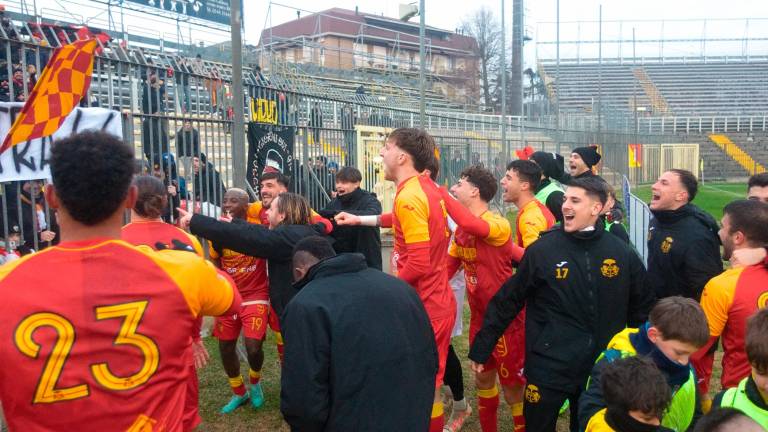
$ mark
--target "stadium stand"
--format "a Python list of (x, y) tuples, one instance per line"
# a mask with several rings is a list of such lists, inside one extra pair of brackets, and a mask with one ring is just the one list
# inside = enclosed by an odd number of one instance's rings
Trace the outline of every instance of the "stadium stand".
[(643, 115), (709, 116), (714, 115), (741, 115), (762, 114), (768, 111), (768, 77), (765, 73), (768, 63), (764, 57), (751, 60), (720, 58), (709, 59), (667, 59), (657, 62), (640, 62), (636, 65), (625, 59), (622, 64), (615, 59), (604, 60), (602, 65), (593, 60), (577, 63), (561, 63), (559, 67), (559, 84), (555, 78), (555, 66), (550, 60), (540, 63), (539, 69), (549, 86), (548, 92), (551, 99), (558, 93), (562, 111), (570, 112), (593, 112), (602, 92), (603, 106), (623, 110), (628, 114), (632, 112), (634, 98), (637, 94), (637, 106), (644, 110)]

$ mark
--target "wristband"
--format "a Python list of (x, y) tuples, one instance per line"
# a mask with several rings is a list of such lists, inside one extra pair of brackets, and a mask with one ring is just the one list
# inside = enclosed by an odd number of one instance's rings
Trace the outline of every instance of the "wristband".
[(381, 216), (379, 215), (369, 215), (365, 216), (359, 216), (360, 221), (362, 226), (370, 226), (375, 227), (380, 226), (380, 222)]

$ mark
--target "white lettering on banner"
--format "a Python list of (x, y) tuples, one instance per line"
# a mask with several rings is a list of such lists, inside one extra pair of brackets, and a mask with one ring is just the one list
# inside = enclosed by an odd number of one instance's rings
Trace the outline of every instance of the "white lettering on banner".
[[(67, 137), (74, 133), (90, 130), (101, 130), (122, 139), (122, 126), (120, 112), (103, 108), (81, 108), (77, 107), (69, 114), (62, 125), (53, 135), (20, 143), (4, 151), (0, 156), (0, 182), (37, 179), (50, 179), (50, 167), (49, 163), (51, 146), (54, 141)], [(0, 142), (4, 139), (22, 108), (24, 103), (6, 103), (0, 102)]]

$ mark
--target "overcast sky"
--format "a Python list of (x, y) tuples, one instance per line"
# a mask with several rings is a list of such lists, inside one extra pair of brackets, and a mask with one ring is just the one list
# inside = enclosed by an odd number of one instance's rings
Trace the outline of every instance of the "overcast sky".
[[(586, 21), (597, 21), (599, 8), (602, 3), (603, 27), (603, 40), (620, 39), (631, 40), (634, 26), (637, 40), (650, 39), (699, 38), (705, 35), (709, 38), (743, 38), (746, 34), (754, 38), (768, 38), (768, 0), (625, 0), (560, 0), (561, 40), (598, 40), (598, 26)], [(410, 2), (406, 0), (277, 0), (273, 4), (268, 0), (240, 0), (244, 3), (245, 41), (257, 45), (262, 29), (295, 19), (297, 8), (303, 17), (310, 13), (337, 7), (354, 10), (356, 6), (363, 12), (398, 17), (398, 4)], [(556, 18), (556, 0), (530, 0), (525, 2), (526, 16), (526, 32), (535, 42), (527, 44), (526, 53), (527, 63), (533, 62), (536, 57), (555, 58), (554, 46), (535, 43), (555, 40), (555, 27), (553, 23)], [(489, 7), (499, 18), (501, 0), (426, 0), (426, 20), (428, 25), (449, 30), (459, 27), (462, 20), (480, 7)], [(38, 9), (49, 15), (67, 16), (72, 13), (92, 22), (104, 21), (106, 17), (104, 4), (87, 0), (36, 0)], [(178, 34), (174, 24), (157, 24), (150, 18), (146, 20), (126, 20), (128, 25), (150, 32), (162, 33), (164, 38), (173, 40)], [(703, 49), (700, 43), (665, 43), (663, 49), (666, 56), (676, 55), (685, 56), (697, 55)], [(709, 43), (706, 47), (707, 55), (740, 54), (744, 45), (739, 41), (727, 43)], [(602, 54), (607, 57), (631, 55), (631, 42), (620, 45), (605, 43)], [(658, 42), (638, 44), (638, 56), (657, 55), (662, 48)], [(205, 39), (209, 41), (226, 37), (225, 33), (217, 33), (203, 30), (193, 32), (193, 39)], [(748, 48), (752, 54), (768, 55), (768, 41), (754, 41)], [(578, 54), (582, 57), (596, 56), (596, 45), (582, 45)], [(577, 54), (575, 45), (561, 45), (561, 57), (573, 57)], [(511, 34), (512, 14), (512, 0), (505, 0), (507, 28)], [(704, 25), (704, 19), (742, 19), (738, 21), (709, 21)], [(751, 19), (745, 26), (745, 18)], [(418, 16), (411, 21), (418, 22)], [(187, 30), (181, 30), (186, 37)], [(68, 12), (64, 12), (65, 2)], [(662, 28), (661, 20), (666, 20)]]

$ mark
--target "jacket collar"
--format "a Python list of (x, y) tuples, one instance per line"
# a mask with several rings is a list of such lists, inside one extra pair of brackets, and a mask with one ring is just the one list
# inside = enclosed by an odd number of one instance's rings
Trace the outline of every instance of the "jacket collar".
[(662, 223), (674, 223), (679, 221), (689, 216), (693, 215), (693, 206), (689, 203), (675, 210), (660, 210), (652, 211), (653, 216), (657, 219)]
[(560, 228), (566, 236), (578, 242), (591, 242), (599, 240), (602, 236), (605, 230), (604, 223), (603, 225), (598, 217), (594, 230), (586, 231), (581, 231), (570, 233), (565, 231), (563, 223), (560, 226)]
[(353, 203), (358, 201), (363, 196), (365, 191), (361, 188), (357, 188), (356, 190), (350, 193), (345, 194), (338, 197), (339, 201), (342, 205), (347, 206)]
[(346, 253), (325, 259), (313, 265), (302, 279), (293, 284), (294, 288), (299, 290), (311, 282), (320, 279), (346, 273), (355, 273), (363, 270), (367, 268), (365, 258), (362, 254), (356, 253)]

